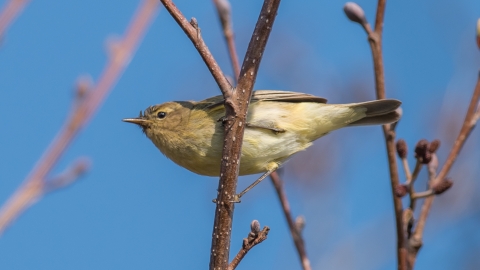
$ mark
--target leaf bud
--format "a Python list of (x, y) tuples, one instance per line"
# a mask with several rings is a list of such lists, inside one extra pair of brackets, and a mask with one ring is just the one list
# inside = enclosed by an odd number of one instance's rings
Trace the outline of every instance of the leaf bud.
[(396, 186), (394, 191), (396, 196), (400, 198), (405, 196), (409, 191), (409, 187), (407, 185), (403, 184), (400, 184)]
[(353, 2), (347, 2), (344, 6), (344, 11), (346, 15), (351, 21), (356, 22), (362, 25), (366, 24), (367, 20), (366, 22), (365, 14), (362, 8), (357, 4)]
[(251, 223), (251, 232), (255, 234), (255, 235), (259, 233), (257, 232), (260, 232), (260, 224), (258, 220), (253, 220)]
[(404, 139), (399, 139), (396, 144), (396, 148), (398, 156), (402, 159), (406, 158), (407, 157), (408, 149), (407, 145)]
[(436, 195), (442, 194), (443, 193), (449, 189), (453, 184), (453, 182), (451, 179), (447, 178), (446, 179), (436, 184), (432, 187), (432, 189)]

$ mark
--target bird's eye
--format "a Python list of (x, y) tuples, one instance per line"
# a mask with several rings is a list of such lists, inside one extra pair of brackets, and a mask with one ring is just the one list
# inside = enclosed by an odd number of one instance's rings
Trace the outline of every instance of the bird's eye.
[(158, 112), (157, 117), (161, 119), (165, 118), (166, 116), (166, 112)]

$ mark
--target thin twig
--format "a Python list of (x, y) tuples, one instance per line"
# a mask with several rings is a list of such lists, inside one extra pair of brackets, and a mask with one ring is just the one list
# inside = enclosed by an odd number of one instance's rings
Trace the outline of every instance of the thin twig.
[(218, 85), (221, 91), (225, 98), (229, 97), (232, 93), (232, 87), (222, 71), (220, 67), (209, 50), (203, 39), (201, 35), (201, 31), (195, 18), (194, 18), (189, 22), (181, 12), (175, 5), (171, 0), (160, 0), (167, 10), (175, 20), (181, 28), (189, 38), (197, 50), (207, 66)]
[(236, 49), (234, 38), (234, 33), (232, 25), (231, 12), (231, 6), (228, 0), (213, 0), (217, 9), (218, 14), (220, 19), (223, 31), (232, 65), (234, 76), (234, 82), (237, 82), (240, 71), (240, 66), (237, 54)]
[(0, 14), (0, 40), (3, 39), (5, 33), (7, 29), (23, 9), (28, 2), (28, 0), (11, 0), (6, 3)]
[(248, 237), (243, 239), (242, 247), (230, 264), (228, 266), (228, 270), (232, 270), (236, 268), (241, 261), (245, 256), (253, 247), (267, 239), (268, 233), (270, 229), (267, 225), (261, 231), (259, 230), (260, 226), (258, 222), (256, 220), (252, 222), (253, 225), (256, 221), (256, 225), (258, 225), (258, 229), (256, 231), (253, 226), (251, 231), (248, 236)]
[(44, 182), (44, 192), (51, 192), (70, 185), (73, 183), (89, 169), (90, 165), (90, 161), (85, 158), (79, 158), (64, 172), (51, 179)]
[[(478, 119), (475, 118), (476, 110), (480, 110), (480, 73), (479, 73), (476, 86), (474, 91), (460, 132), (454, 143), (454, 144), (445, 163), (437, 176), (429, 186), (432, 186), (445, 179), (456, 159), (466, 140), (476, 124)], [(412, 270), (416, 257), (421, 246), (424, 231), (427, 217), (432, 206), (435, 196), (431, 196), (426, 198), (421, 210), (418, 222), (410, 241), (415, 243), (414, 248), (409, 255), (409, 261)]]
[(124, 38), (111, 46), (109, 61), (98, 82), (79, 102), (74, 102), (73, 111), (58, 134), (25, 181), (23, 185), (16, 191), (4, 205), (0, 211), (0, 233), (32, 203), (32, 199), (41, 194), (42, 188), (46, 180), (48, 174), (81, 129), (91, 118), (128, 64), (133, 54), (148, 26), (153, 18), (158, 6), (158, 2), (154, 0), (144, 0), (137, 11), (128, 27)]
[[(396, 160), (395, 135), (396, 137), (395, 131), (390, 128), (390, 125), (383, 125), (383, 130), (386, 144), (389, 167), (390, 175), (391, 189), (394, 206), (397, 238), (397, 253), (398, 263), (397, 268), (400, 270), (406, 270), (406, 264), (407, 252), (405, 242), (405, 237), (403, 221), (403, 208), (401, 198), (395, 196), (395, 189), (399, 183), (398, 170)], [(372, 51), (375, 75), (375, 82), (377, 99), (386, 99), (384, 69), (382, 51), (382, 40), (383, 22), (385, 10), (386, 0), (378, 0), (375, 25), (375, 31), (367, 31), (369, 35), (369, 43)]]
[(291, 214), (289, 203), (280, 178), (279, 177), (277, 172), (273, 172), (270, 176), (273, 184), (275, 188), (284, 212), (284, 215), (286, 219), (296, 248), (299, 255), (302, 267), (305, 270), (311, 270), (310, 262), (306, 253), (305, 244), (300, 231), (293, 218)]
[(410, 179), (407, 183), (409, 192), (410, 202), (409, 208), (413, 211), (415, 210), (416, 202), (416, 198), (414, 197), (415, 193), (414, 183), (418, 176), (420, 172), (423, 165), (417, 157), (415, 167), (413, 173), (410, 178)]

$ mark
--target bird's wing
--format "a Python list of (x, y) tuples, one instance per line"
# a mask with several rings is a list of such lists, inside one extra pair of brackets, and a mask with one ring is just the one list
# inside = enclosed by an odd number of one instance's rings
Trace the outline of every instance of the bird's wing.
[(252, 101), (271, 101), (292, 102), (294, 103), (303, 102), (326, 103), (327, 101), (325, 98), (319, 97), (313, 95), (302, 93), (286, 91), (268, 90), (258, 90), (253, 93), (252, 97)]
[[(325, 98), (319, 97), (313, 95), (302, 93), (286, 91), (268, 90), (258, 90), (253, 92), (251, 102), (262, 101), (269, 101), (290, 102), (294, 103), (305, 102), (326, 103), (327, 101)], [(219, 95), (197, 102), (195, 106), (196, 109), (213, 109), (224, 103), (224, 99), (222, 95)]]

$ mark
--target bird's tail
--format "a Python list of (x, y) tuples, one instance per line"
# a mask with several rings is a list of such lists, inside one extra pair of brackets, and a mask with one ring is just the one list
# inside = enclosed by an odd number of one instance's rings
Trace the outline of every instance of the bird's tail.
[(384, 99), (382, 100), (378, 100), (359, 103), (349, 104), (349, 108), (359, 108), (366, 109), (365, 113), (366, 115), (365, 117), (353, 122), (348, 124), (348, 126), (378, 125), (381, 125), (396, 122), (400, 119), (401, 115), (398, 109), (402, 102), (394, 99)]

